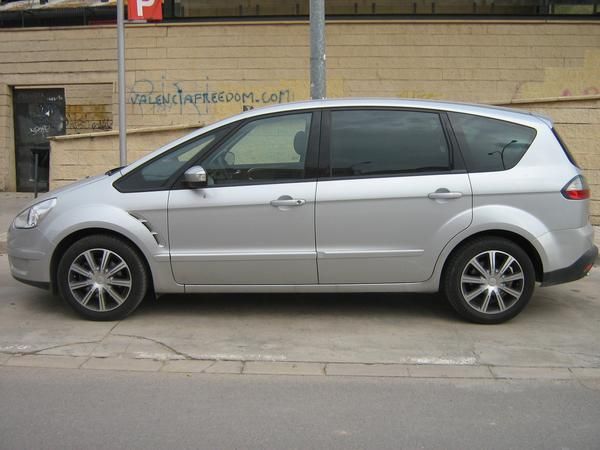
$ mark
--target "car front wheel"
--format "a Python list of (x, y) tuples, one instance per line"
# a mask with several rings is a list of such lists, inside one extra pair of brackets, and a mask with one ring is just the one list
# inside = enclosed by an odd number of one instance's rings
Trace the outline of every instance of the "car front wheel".
[(131, 245), (120, 239), (107, 235), (91, 235), (83, 238), (71, 245), (62, 256), (57, 269), (57, 283), (59, 292), (65, 301), (78, 313), (86, 319), (95, 320), (118, 320), (124, 318), (136, 309), (147, 293), (149, 278), (143, 260)]
[(482, 238), (471, 242), (458, 249), (447, 262), (442, 288), (451, 305), (463, 317), (472, 322), (488, 324), (504, 322), (514, 317), (525, 308), (533, 293), (535, 282), (535, 270), (530, 258), (524, 250), (512, 241), (502, 238)]

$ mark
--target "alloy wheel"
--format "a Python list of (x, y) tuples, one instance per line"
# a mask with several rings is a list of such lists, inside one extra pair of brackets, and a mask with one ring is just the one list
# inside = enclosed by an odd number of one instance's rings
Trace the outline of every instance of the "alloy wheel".
[(132, 288), (132, 277), (130, 268), (121, 256), (111, 250), (99, 248), (93, 248), (80, 253), (71, 263), (68, 274), (68, 285), (72, 295), (83, 307), (92, 311), (105, 312), (116, 309), (127, 300)]
[(478, 254), (467, 263), (461, 275), (460, 283), (462, 295), (469, 306), (480, 313), (489, 314), (501, 313), (513, 307), (522, 296), (525, 286), (525, 276), (522, 268), (518, 261), (508, 253), (496, 250), (490, 250)]

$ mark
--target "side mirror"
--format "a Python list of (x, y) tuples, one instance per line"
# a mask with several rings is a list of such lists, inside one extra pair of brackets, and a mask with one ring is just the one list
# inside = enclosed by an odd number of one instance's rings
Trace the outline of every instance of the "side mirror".
[(183, 178), (184, 184), (191, 188), (199, 188), (203, 187), (207, 185), (207, 175), (205, 170), (201, 166), (197, 165), (198, 166), (193, 166), (186, 170)]

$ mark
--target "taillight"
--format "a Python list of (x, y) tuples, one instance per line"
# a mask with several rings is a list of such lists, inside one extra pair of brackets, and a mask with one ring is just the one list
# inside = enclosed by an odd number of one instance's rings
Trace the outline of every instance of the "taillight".
[(561, 192), (564, 197), (571, 200), (584, 200), (590, 198), (590, 192), (589, 187), (584, 177), (580, 175), (578, 175), (571, 180), (562, 190)]

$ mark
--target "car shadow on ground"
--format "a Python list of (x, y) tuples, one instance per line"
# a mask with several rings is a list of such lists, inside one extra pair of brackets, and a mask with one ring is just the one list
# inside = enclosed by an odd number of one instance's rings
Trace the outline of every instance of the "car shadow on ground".
[[(387, 293), (332, 293), (328, 294), (286, 293), (234, 293), (236, 294), (168, 294), (145, 299), (133, 315), (139, 318), (148, 317), (154, 318), (167, 317), (196, 316), (233, 317), (278, 317), (306, 315), (320, 316), (324, 318), (337, 317), (356, 318), (362, 316), (379, 316), (384, 315), (400, 319), (436, 319), (449, 322), (462, 321), (441, 294)], [(568, 300), (571, 307), (580, 305), (588, 307), (596, 303), (594, 297), (581, 295), (578, 290), (569, 291), (566, 299), (551, 292), (558, 288), (548, 288), (536, 291), (531, 302), (521, 316), (535, 316), (537, 320), (552, 320), (562, 314), (564, 307), (564, 301)], [(27, 307), (31, 312), (67, 317), (77, 319), (76, 313), (58, 296), (37, 289), (26, 287), (29, 291), (26, 297), (32, 301), (27, 302)], [(8, 307), (17, 307), (19, 302), (13, 300)]]
[(388, 293), (342, 294), (196, 294), (180, 295), (170, 294), (161, 296), (156, 299), (146, 299), (135, 313), (138, 317), (147, 316), (171, 315), (234, 316), (292, 316), (305, 315), (359, 317), (359, 316), (385, 314), (408, 318), (409, 317), (436, 318), (444, 320), (456, 320), (457, 316), (444, 298), (438, 294), (392, 294)]
[[(420, 318), (427, 319), (436, 318), (448, 321), (455, 321), (459, 318), (444, 297), (439, 294), (390, 293), (259, 293), (229, 293), (227, 294), (167, 294), (154, 298), (146, 298), (132, 315), (140, 318), (145, 317), (206, 316), (236, 317), (241, 316), (262, 316), (283, 317), (287, 315), (311, 315), (327, 317), (338, 316), (351, 317), (385, 315), (400, 318)], [(16, 301), (14, 296), (8, 305), (9, 309), (22, 307), (35, 314), (79, 318), (65, 301), (49, 292), (30, 287), (22, 286), (22, 301)]]

